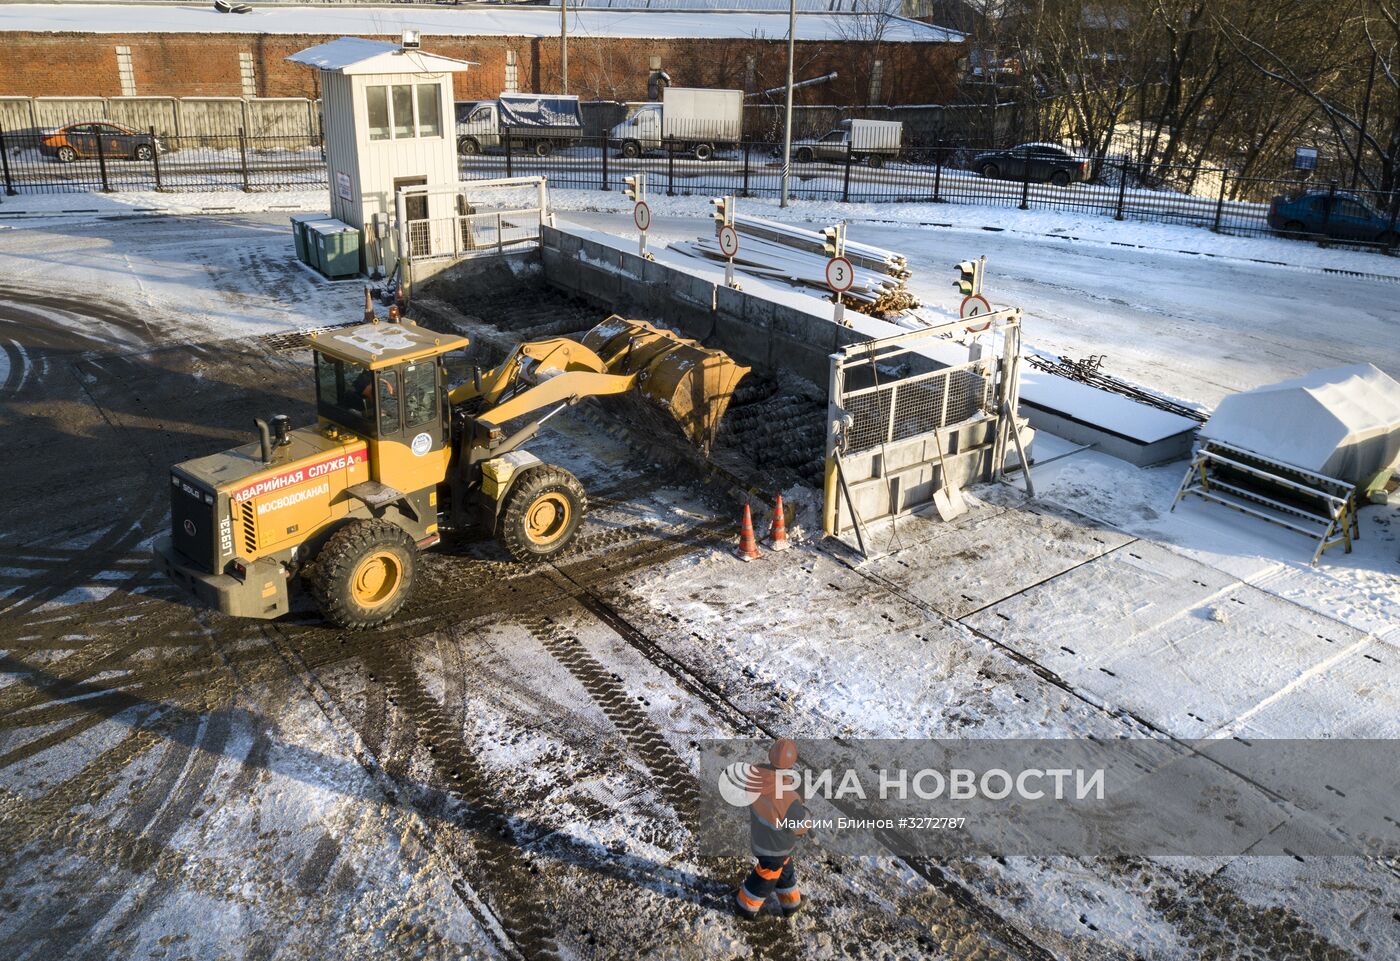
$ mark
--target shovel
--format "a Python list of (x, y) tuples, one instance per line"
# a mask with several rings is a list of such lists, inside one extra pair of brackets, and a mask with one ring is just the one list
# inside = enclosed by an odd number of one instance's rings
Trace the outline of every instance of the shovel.
[(949, 521), (967, 512), (968, 507), (960, 488), (951, 486), (939, 434), (936, 430), (932, 433), (940, 464), (940, 487), (933, 492), (933, 503), (941, 519), (945, 521)]

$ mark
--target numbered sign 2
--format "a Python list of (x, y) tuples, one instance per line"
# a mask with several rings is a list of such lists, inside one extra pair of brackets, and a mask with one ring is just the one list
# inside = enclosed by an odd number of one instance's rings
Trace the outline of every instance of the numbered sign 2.
[(648, 205), (644, 202), (638, 202), (634, 208), (634, 221), (638, 229), (644, 232), (649, 229), (651, 222), (651, 213)]
[(827, 283), (832, 290), (838, 293), (843, 293), (852, 287), (854, 280), (853, 268), (849, 260), (844, 257), (835, 257), (828, 261), (825, 273)]
[(739, 250), (739, 235), (733, 226), (725, 225), (719, 230), (718, 240), (721, 251), (728, 258), (733, 258)]

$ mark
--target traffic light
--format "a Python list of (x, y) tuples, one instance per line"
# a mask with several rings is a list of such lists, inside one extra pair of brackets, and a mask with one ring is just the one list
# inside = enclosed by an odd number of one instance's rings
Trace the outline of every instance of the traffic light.
[(841, 232), (839, 227), (827, 227), (822, 230), (824, 251), (828, 258), (834, 258), (840, 255), (842, 246)]
[(981, 294), (984, 263), (982, 259), (961, 262), (954, 266), (959, 273), (959, 278), (954, 285), (964, 297)]
[(730, 198), (726, 197), (717, 197), (710, 200), (711, 204), (714, 209), (712, 216), (716, 222), (716, 232), (721, 227), (731, 222), (730, 217), (731, 215), (729, 205)]
[(645, 192), (644, 179), (644, 175), (638, 174), (639, 175), (629, 176), (624, 178), (625, 192), (626, 197), (635, 203), (643, 201)]

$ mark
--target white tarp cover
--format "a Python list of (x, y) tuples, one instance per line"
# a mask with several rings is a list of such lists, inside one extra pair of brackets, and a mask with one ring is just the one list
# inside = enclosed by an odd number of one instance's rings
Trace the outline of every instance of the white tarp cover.
[(1400, 384), (1370, 363), (1311, 372), (1303, 376), (1227, 396), (1200, 430), (1200, 438), (1218, 441), (1256, 453), (1262, 457), (1355, 484), (1366, 482), (1400, 458)]

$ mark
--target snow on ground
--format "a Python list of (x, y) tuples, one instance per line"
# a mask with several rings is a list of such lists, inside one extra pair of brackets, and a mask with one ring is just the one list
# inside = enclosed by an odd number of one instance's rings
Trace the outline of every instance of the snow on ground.
[[(114, 768), (108, 804), (67, 821), (30, 802), (90, 770), (76, 765), (143, 738), (137, 759), (167, 742), (118, 712), (38, 765), (8, 765), (1, 802), (38, 853), (0, 888), (63, 912), (65, 891), (84, 890), (88, 859), (120, 863), (97, 897), (112, 920), (97, 928), (116, 957), (146, 956), (171, 928), (192, 929), (185, 951), (214, 955), (234, 937), (251, 954), (262, 942), (327, 954), (418, 939), (425, 955), (494, 951), (470, 898), (490, 869), (474, 851), (480, 839), (383, 792), (387, 781), (360, 752), (377, 751), (410, 787), (454, 783), (458, 766), (509, 801), (524, 854), (499, 855), (511, 884), (544, 870), (572, 948), (595, 930), (656, 955), (739, 954), (750, 945), (702, 899), (705, 884), (664, 814), (676, 798), (657, 787), (649, 730), (682, 757), (691, 738), (734, 728), (579, 604), (555, 610), (543, 629), (531, 609), (500, 618), (479, 605), (505, 603), (532, 578), (500, 579), (498, 559), (464, 553), (431, 555), (423, 607), (453, 584), (448, 616), (477, 603), (475, 620), (414, 634), (364, 646), (295, 618), (269, 635), (221, 618), (184, 653), (164, 647), (188, 629), (183, 605), (116, 591), (120, 644), (185, 658), (222, 682), (163, 693), (180, 737), (159, 764)], [(1001, 484), (977, 488), (972, 511), (952, 524), (915, 516), (872, 534), (881, 556), (858, 564), (833, 546), (810, 544), (745, 565), (719, 546), (639, 568), (594, 588), (628, 622), (749, 718), (799, 736), (1104, 736), (1398, 737), (1400, 505), (1366, 507), (1355, 552), (1331, 551), (1312, 569), (1306, 539), (1196, 502), (1168, 510), (1183, 464), (1145, 470), (1041, 437), (1036, 502)], [(1211, 389), (1356, 352), (1395, 372), (1393, 286), (1269, 266), (954, 228), (862, 224), (854, 238), (908, 249), (934, 303), (947, 307), (955, 249), (991, 237), (994, 262), (1017, 265), (1003, 298), (1028, 309), (1027, 340), (1128, 356), (1146, 384), (1211, 401)], [(946, 865), (973, 891), (1062, 957), (1248, 957), (1399, 957), (1392, 914), (1400, 893), (1395, 873), (1362, 859), (1110, 862), (1013, 858)], [(241, 213), (183, 219), (52, 214), (0, 230), (0, 263), (8, 282), (45, 290), (61, 275), (70, 292), (144, 316), (147, 327), (114, 327), (112, 345), (232, 337), (356, 316), (359, 285), (329, 285), (292, 266), (285, 215)], [(717, 508), (692, 492), (621, 470), (627, 452), (566, 416), (534, 448), (578, 472), (590, 489), (621, 482), (589, 519), (598, 544), (641, 525), (662, 542), (683, 543)], [(933, 956), (905, 930), (928, 906), (923, 882), (882, 858), (813, 873), (812, 891), (831, 909), (801, 920), (796, 937), (815, 955), (868, 930), (872, 956)], [(56, 671), (83, 669), (91, 641), (43, 608), (10, 641)], [(1272, 296), (1322, 317), (1344, 292), (1360, 316), (1319, 336), (1310, 318), (1250, 317), (1239, 306)], [(694, 236), (710, 227), (703, 200), (658, 216), (657, 239)], [(37, 722), (4, 729), (2, 746), (56, 734), (67, 729)], [(139, 793), (150, 776), (180, 787), (177, 809)], [(11, 909), (0, 935), (55, 938)], [(1131, 304), (1089, 299), (1106, 276)], [(1213, 305), (1204, 289), (1226, 277), (1241, 289)], [(148, 415), (135, 407), (110, 413), (128, 431)], [(316, 666), (290, 683), (283, 662), (304, 657)], [(620, 229), (617, 213), (583, 215), (593, 227)], [(547, 583), (526, 598), (543, 607), (558, 599)], [(138, 680), (153, 668), (111, 652)], [(135, 845), (145, 831), (163, 838), (153, 855)], [(584, 579), (594, 560), (586, 556), (565, 572)], [(53, 311), (54, 322), (76, 332), (81, 319)], [(109, 410), (126, 395), (109, 384)], [(238, 712), (253, 697), (260, 715)]]

